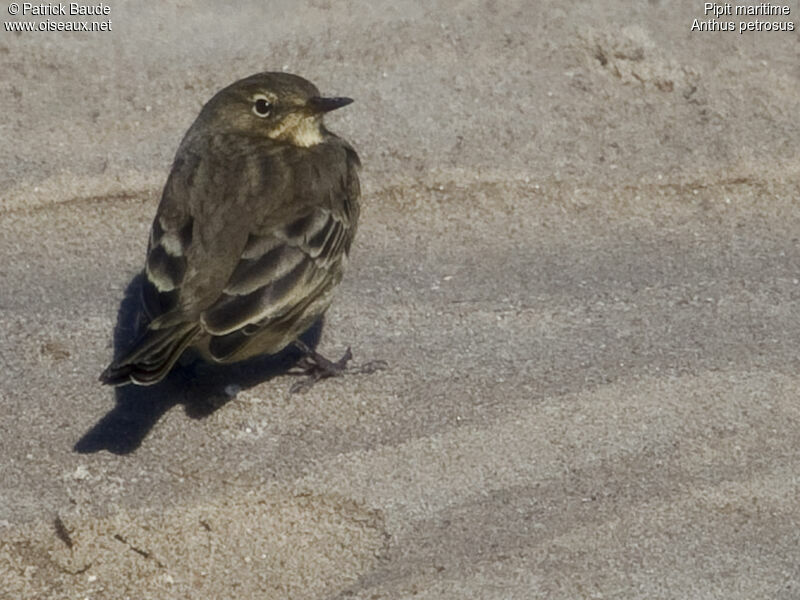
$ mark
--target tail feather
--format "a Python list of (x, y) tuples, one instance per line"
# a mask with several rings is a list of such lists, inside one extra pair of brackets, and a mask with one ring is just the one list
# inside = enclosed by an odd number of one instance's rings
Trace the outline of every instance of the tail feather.
[(136, 342), (130, 352), (110, 364), (99, 377), (100, 381), (105, 384), (116, 386), (132, 383), (139, 385), (152, 385), (163, 379), (200, 330), (198, 324), (184, 324), (162, 329), (148, 329)]

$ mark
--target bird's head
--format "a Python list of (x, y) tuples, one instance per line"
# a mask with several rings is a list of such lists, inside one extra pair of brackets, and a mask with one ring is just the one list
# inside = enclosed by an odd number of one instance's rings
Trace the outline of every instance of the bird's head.
[(348, 105), (353, 100), (343, 97), (323, 97), (312, 83), (296, 75), (279, 72), (264, 72), (242, 79), (221, 90), (204, 106), (197, 121), (210, 126), (216, 131), (233, 131), (253, 135), (262, 135), (271, 139), (303, 147), (313, 146), (323, 141), (324, 129), (321, 117), (327, 112)]

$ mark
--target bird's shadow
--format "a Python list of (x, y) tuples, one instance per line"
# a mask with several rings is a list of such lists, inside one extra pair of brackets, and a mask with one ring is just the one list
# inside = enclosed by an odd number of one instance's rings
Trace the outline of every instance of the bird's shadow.
[[(228, 386), (245, 389), (288, 372), (301, 356), (299, 350), (287, 349), (278, 354), (224, 366), (197, 362), (176, 366), (163, 381), (151, 386), (128, 385), (114, 388), (116, 405), (79, 439), (73, 449), (79, 453), (92, 453), (105, 450), (122, 455), (131, 453), (139, 447), (149, 432), (162, 416), (177, 404), (183, 405), (186, 414), (193, 419), (204, 419), (236, 396)], [(141, 273), (130, 280), (119, 308), (113, 342), (115, 360), (124, 354), (146, 324), (141, 312), (140, 294), (143, 277)], [(310, 347), (315, 349), (321, 336), (322, 325), (321, 319), (300, 338)]]

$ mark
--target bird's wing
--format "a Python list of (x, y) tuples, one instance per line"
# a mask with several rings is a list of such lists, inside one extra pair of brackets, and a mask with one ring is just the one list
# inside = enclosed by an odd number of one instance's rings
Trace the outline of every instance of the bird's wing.
[(184, 140), (165, 187), (150, 236), (142, 293), (143, 304), (150, 323), (129, 352), (110, 365), (100, 379), (116, 385), (130, 380), (146, 385), (160, 380), (199, 333), (211, 335), (211, 356), (226, 361), (248, 344), (254, 334), (269, 327), (292, 333), (304, 317), (320, 315), (328, 305), (330, 291), (341, 278), (342, 264), (355, 233), (358, 214), (358, 155), (343, 142), (321, 144), (312, 151), (262, 143), (242, 144), (219, 137), (211, 140)]
[(115, 385), (133, 381), (140, 384), (156, 383), (166, 374), (181, 354), (201, 331), (200, 314), (219, 299), (228, 280), (237, 267), (251, 231), (260, 216), (279, 208), (287, 196), (290, 178), (268, 151), (219, 137), (185, 140), (177, 154), (151, 230), (141, 292), (144, 311), (149, 321), (146, 329), (134, 342), (128, 352), (113, 362), (100, 377), (102, 381)]
[(165, 187), (151, 231), (145, 268), (146, 280), (143, 287), (143, 303), (152, 327), (158, 329), (186, 322), (198, 322), (200, 313), (217, 299), (234, 269), (246, 244), (253, 221), (286, 194), (287, 177), (275, 164), (274, 156), (260, 157), (257, 152), (246, 153), (230, 140), (212, 139), (205, 144), (186, 144), (179, 152)]
[(343, 262), (349, 250), (357, 222), (359, 189), (356, 171), (357, 155), (344, 145), (336, 145), (311, 154), (305, 153), (301, 162), (288, 159), (292, 166), (291, 201), (283, 203), (257, 227), (250, 231), (237, 263), (217, 300), (201, 314), (202, 329), (213, 337), (208, 349), (217, 360), (228, 359), (262, 331), (272, 328), (278, 341), (306, 315), (320, 315), (330, 301), (330, 292), (341, 278)]

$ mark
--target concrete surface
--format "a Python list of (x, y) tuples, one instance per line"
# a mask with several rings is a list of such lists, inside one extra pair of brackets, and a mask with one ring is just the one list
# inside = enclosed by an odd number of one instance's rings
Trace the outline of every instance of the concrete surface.
[[(544, 1), (536, 2), (243, 2), (233, 11), (211, 2), (112, 2), (112, 32), (0, 32), (0, 363), (0, 598), (168, 598), (793, 599), (800, 598), (800, 358), (800, 46), (797, 33), (692, 33), (691, 20), (703, 17), (703, 2)], [(113, 391), (95, 381), (125, 333), (123, 298), (134, 290), (155, 205), (180, 137), (214, 90), (256, 71), (283, 68), (310, 78), (325, 92), (355, 97), (356, 103), (329, 118), (329, 126), (353, 142), (363, 158), (364, 211), (351, 264), (321, 335), (320, 350), (335, 357), (351, 344), (357, 361), (387, 359), (389, 370), (322, 382), (302, 396), (287, 393), (294, 380), (273, 363), (213, 374), (209, 381), (229, 386), (227, 395), (173, 378), (158, 388)]]

